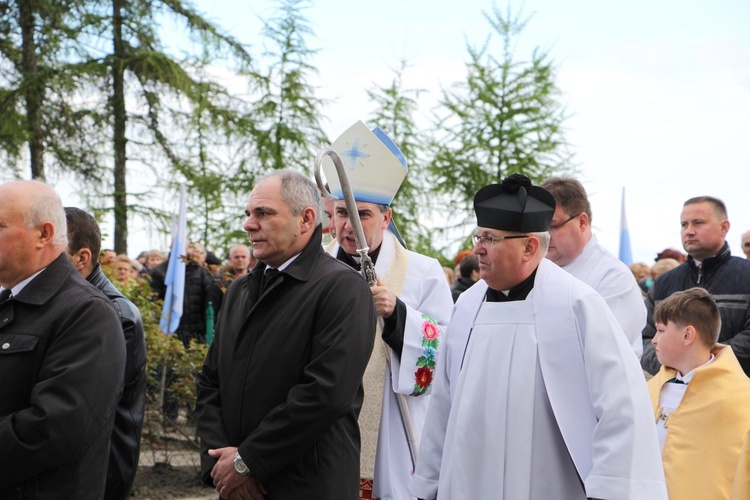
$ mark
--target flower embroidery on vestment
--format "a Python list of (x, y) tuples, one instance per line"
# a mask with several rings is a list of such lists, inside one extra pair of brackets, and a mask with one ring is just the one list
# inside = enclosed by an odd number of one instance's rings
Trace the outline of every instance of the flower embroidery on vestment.
[(417, 369), (414, 373), (415, 377), (414, 389), (411, 395), (416, 396), (424, 395), (428, 390), (432, 382), (436, 361), (436, 353), (439, 343), (440, 330), (437, 322), (426, 314), (422, 314), (423, 323), (422, 328), (423, 340), (422, 338), (423, 355), (418, 358), (416, 363)]

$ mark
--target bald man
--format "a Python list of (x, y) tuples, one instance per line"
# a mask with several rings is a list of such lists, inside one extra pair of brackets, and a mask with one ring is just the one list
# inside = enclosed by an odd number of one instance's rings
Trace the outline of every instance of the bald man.
[(226, 292), (230, 284), (235, 280), (247, 274), (249, 270), (258, 262), (252, 256), (249, 247), (243, 244), (236, 244), (231, 247), (228, 256), (228, 264), (221, 269), (221, 273), (219, 283), (222, 292)]
[(741, 245), (743, 253), (745, 254), (747, 259), (750, 259), (750, 230), (749, 230), (742, 234), (741, 241)]
[(110, 301), (82, 277), (65, 254), (67, 243), (66, 218), (60, 198), (50, 187), (36, 180), (0, 184), (0, 381), (0, 498), (59, 498), (98, 499), (104, 496), (109, 446), (117, 404), (122, 390), (125, 365), (125, 342), (118, 317)]

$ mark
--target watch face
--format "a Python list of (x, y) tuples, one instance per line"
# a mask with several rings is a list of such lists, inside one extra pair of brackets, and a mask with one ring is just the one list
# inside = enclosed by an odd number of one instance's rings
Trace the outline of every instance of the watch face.
[(237, 472), (242, 475), (245, 475), (249, 473), (249, 469), (242, 459), (238, 452), (236, 454), (234, 460), (234, 466)]

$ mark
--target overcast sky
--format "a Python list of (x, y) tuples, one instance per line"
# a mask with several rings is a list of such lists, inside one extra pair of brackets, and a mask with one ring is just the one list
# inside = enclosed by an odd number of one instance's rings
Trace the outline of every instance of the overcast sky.
[[(516, 51), (519, 59), (526, 59), (534, 46), (548, 49), (558, 65), (557, 81), (569, 115), (567, 135), (593, 206), (593, 227), (603, 245), (617, 255), (619, 240), (621, 193), (626, 188), (626, 205), (634, 259), (651, 264), (656, 253), (667, 247), (680, 248), (679, 217), (683, 201), (697, 195), (714, 195), (726, 201), (731, 225), (728, 239), (735, 255), (742, 255), (739, 243), (741, 233), (750, 228), (750, 198), (747, 194), (750, 133), (750, 3), (746, 0), (676, 0), (613, 2), (589, 0), (526, 0), (522, 11), (533, 15)], [(427, 89), (420, 102), (420, 119), (427, 123), (441, 88), (465, 77), (466, 40), (475, 45), (482, 43), (490, 30), (481, 13), (492, 8), (491, 1), (399, 0), (360, 2), (327, 0), (311, 5), (305, 14), (317, 36), (308, 40), (311, 48), (320, 49), (313, 62), (320, 72), (313, 80), (323, 97), (334, 101), (326, 110), (325, 130), (332, 140), (356, 120), (365, 119), (371, 110), (365, 91), (375, 84), (388, 85), (401, 58), (412, 66), (405, 74), (405, 87)], [(268, 0), (202, 0), (194, 4), (204, 14), (259, 53), (261, 19), (272, 16), (276, 3)], [(133, 234), (129, 247), (134, 255), (152, 244)], [(181, 29), (165, 24), (162, 29)]]
[[(616, 254), (618, 249), (622, 187), (626, 187), (626, 209), (635, 260), (651, 263), (656, 253), (667, 247), (680, 248), (679, 217), (682, 204), (688, 197), (709, 194), (726, 201), (732, 226), (727, 237), (736, 254), (740, 254), (739, 237), (750, 225), (750, 198), (747, 194), (750, 133), (750, 2), (743, 0), (693, 1), (634, 1), (626, 2), (527, 0), (522, 11), (533, 16), (520, 39), (517, 56), (525, 60), (533, 47), (548, 49), (558, 65), (558, 83), (569, 115), (567, 138), (571, 142), (582, 180), (592, 200), (594, 228), (603, 244)], [(365, 92), (370, 87), (389, 83), (400, 59), (406, 59), (412, 67), (405, 73), (405, 87), (428, 89), (421, 102), (420, 114), (426, 123), (441, 88), (465, 76), (466, 42), (481, 44), (490, 30), (481, 13), (492, 9), (492, 1), (382, 0), (378, 2), (320, 1), (305, 10), (316, 36), (309, 40), (310, 47), (320, 49), (313, 63), (320, 71), (314, 81), (322, 96), (334, 100), (327, 110), (326, 130), (332, 140), (356, 120), (366, 118), (371, 110)], [(196, 3), (196, 7), (242, 41), (257, 46), (262, 19), (272, 16), (275, 1), (203, 1)]]

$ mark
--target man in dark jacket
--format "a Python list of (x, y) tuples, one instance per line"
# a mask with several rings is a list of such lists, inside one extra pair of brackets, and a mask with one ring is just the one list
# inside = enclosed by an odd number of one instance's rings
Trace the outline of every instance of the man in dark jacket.
[(201, 441), (202, 477), (225, 498), (261, 498), (264, 491), (268, 500), (305, 498), (358, 499), (360, 439), (357, 419), (363, 396), (361, 380), (373, 347), (376, 317), (371, 293), (364, 279), (353, 269), (325, 254), (321, 247), (320, 198), (314, 184), (297, 172), (283, 170), (261, 180), (252, 191), (246, 210), (247, 217), (244, 226), (253, 245), (253, 255), (260, 261), (250, 273), (234, 281), (227, 292), (217, 323), (216, 334), (198, 379), (197, 428)]
[(65, 254), (67, 243), (65, 214), (59, 197), (51, 188), (36, 180), (0, 184), (0, 382), (0, 498), (43, 498), (98, 499), (104, 496), (108, 454), (116, 408), (122, 392), (125, 366), (125, 343), (113, 304), (78, 273)]
[(475, 255), (467, 255), (460, 262), (459, 266), (461, 277), (455, 282), (451, 288), (453, 302), (455, 303), (460, 295), (479, 280), (479, 272), (480, 274), (478, 257)]
[[(222, 297), (222, 293), (209, 271), (191, 255), (186, 255), (185, 286), (183, 304), (183, 313), (176, 333), (186, 348), (192, 340), (204, 344), (206, 343), (206, 311), (210, 301), (216, 313), (220, 308)], [(165, 284), (165, 279), (169, 263), (168, 259), (155, 267), (150, 273), (152, 289), (159, 299), (164, 300), (167, 288)]]
[(145, 408), (146, 384), (146, 348), (142, 320), (139, 310), (115, 288), (102, 271), (100, 265), (94, 257), (99, 254), (101, 235), (98, 223), (92, 216), (83, 210), (73, 207), (65, 207), (68, 239), (67, 255), (77, 269), (86, 280), (104, 293), (112, 302), (119, 315), (127, 350), (123, 393), (117, 407), (110, 448), (105, 499), (128, 499), (137, 469), (140, 447), (140, 440)]
[(681, 216), (681, 234), (683, 246), (689, 255), (686, 262), (658, 277), (650, 289), (646, 300), (647, 312), (647, 324), (643, 331), (644, 352), (641, 362), (643, 369), (654, 375), (660, 367), (652, 342), (655, 332), (653, 313), (656, 304), (673, 293), (698, 286), (707, 290), (717, 302), (721, 317), (721, 329), (718, 341), (731, 346), (746, 374), (750, 375), (750, 261), (732, 256), (725, 240), (729, 227), (726, 208), (722, 201), (712, 197), (703, 196), (689, 199), (684, 204)]

